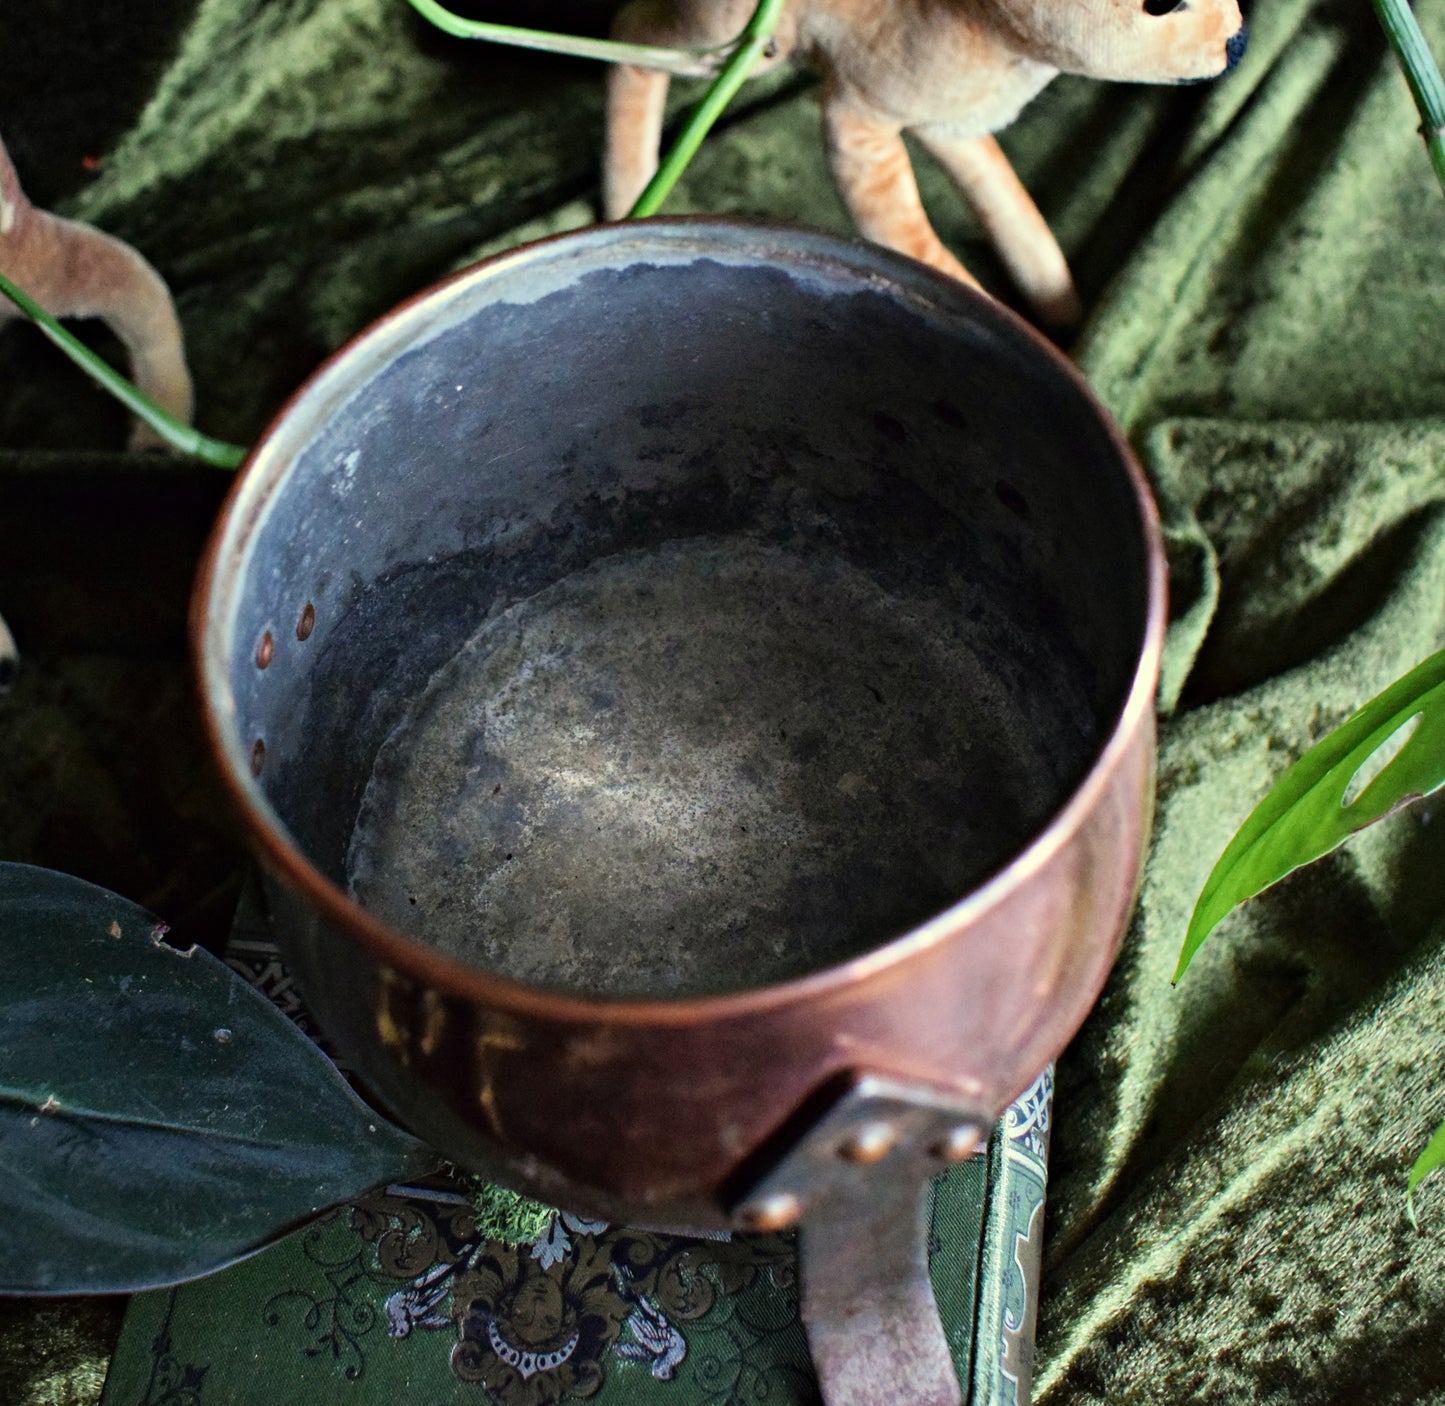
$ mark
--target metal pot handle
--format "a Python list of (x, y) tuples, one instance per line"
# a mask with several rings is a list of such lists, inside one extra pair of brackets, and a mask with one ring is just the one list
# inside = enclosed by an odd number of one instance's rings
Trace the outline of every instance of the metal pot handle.
[(963, 1395), (932, 1291), (927, 1254), (929, 1183), (934, 1175), (971, 1154), (986, 1134), (987, 1122), (977, 1109), (944, 1092), (869, 1075), (853, 1075), (820, 1108), (814, 1103), (806, 1127), (768, 1165), (735, 1207), (735, 1214), (754, 1229), (777, 1229), (800, 1219), (799, 1258), (803, 1318), (825, 1406), (961, 1406)]

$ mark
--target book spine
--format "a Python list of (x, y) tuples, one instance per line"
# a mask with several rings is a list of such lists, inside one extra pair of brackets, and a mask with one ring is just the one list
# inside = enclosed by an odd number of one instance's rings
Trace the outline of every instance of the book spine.
[(989, 1148), (989, 1188), (981, 1246), (970, 1406), (1027, 1406), (1031, 1400), (1054, 1073), (1050, 1066), (1006, 1112), (996, 1129)]

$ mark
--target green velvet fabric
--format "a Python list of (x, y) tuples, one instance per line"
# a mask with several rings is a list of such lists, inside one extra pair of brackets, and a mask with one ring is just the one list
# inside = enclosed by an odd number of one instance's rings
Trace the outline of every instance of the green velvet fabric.
[[(1060, 1064), (1035, 1398), (1041, 1402), (1445, 1402), (1445, 1177), (1421, 1189), (1419, 1233), (1404, 1219), (1404, 1174), (1445, 1109), (1442, 815), (1429, 802), (1391, 820), (1228, 920), (1177, 991), (1168, 985), (1194, 895), (1233, 830), (1282, 768), (1342, 717), (1445, 640), (1444, 203), (1415, 130), (1418, 121), (1365, 0), (1257, 0), (1250, 52), (1234, 75), (1212, 86), (1164, 91), (1060, 79), (1004, 138), (1074, 264), (1090, 315), (1074, 352), (1136, 445), (1158, 492), (1171, 554), (1174, 615), (1164, 673), (1158, 823), (1137, 917), (1102, 1002)], [(186, 329), (203, 429), (240, 442), (253, 437), (320, 357), (407, 293), (481, 254), (593, 218), (601, 106), (599, 67), (447, 40), (423, 27), (402, 0), (165, 0), (82, 7), (50, 1), (0, 10), (0, 129), (32, 197), (132, 240), (172, 282)], [(182, 633), (186, 582), (225, 476), (121, 455), (124, 420), (26, 328), (0, 335), (0, 606), (27, 656), (17, 689), (0, 704), (0, 856), (71, 870), (146, 904), (213, 946), (223, 937), (241, 861), (204, 770), (187, 690)], [(748, 90), (667, 208), (756, 213), (846, 227), (823, 167), (814, 89), (788, 76)], [(93, 1400), (117, 1321), (113, 1305), (69, 1302), (0, 1311), (0, 1400), (22, 1406)], [(919, 161), (938, 229), (1004, 298), (1009, 287), (943, 177)], [(604, 0), (497, 1), (472, 12), (600, 32)], [(1445, 53), (1445, 2), (1421, 0), (1419, 18)]]

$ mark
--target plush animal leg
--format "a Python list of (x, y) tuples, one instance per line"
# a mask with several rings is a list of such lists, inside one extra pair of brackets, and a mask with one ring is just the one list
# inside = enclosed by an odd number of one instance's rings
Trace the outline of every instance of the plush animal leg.
[(607, 144), (603, 170), (602, 211), (604, 220), (624, 219), (657, 170), (666, 97), (670, 80), (666, 73), (619, 64), (610, 69), (607, 93)]
[[(193, 408), (193, 389), (184, 356), (181, 329), (166, 284), (152, 266), (129, 245), (90, 226), (37, 209), (25, 197), (4, 148), (0, 144), (0, 270), (55, 317), (98, 317), (107, 323), (125, 346), (136, 386), (172, 415), (189, 424)], [(152, 448), (162, 443), (148, 426), (137, 422), (130, 439), (133, 448)], [(10, 304), (0, 299), (0, 323), (17, 314)]]
[(823, 110), (828, 156), (837, 187), (861, 233), (868, 238), (913, 257), (971, 285), (978, 283), (939, 239), (925, 214), (899, 124), (865, 115), (841, 104), (828, 102)]
[(1041, 320), (1053, 329), (1066, 330), (1079, 324), (1082, 310), (1067, 263), (1055, 237), (993, 136), (966, 139), (953, 138), (925, 125), (914, 130), (921, 143), (939, 161), (976, 214), (1011, 275)]
[[(607, 139), (603, 173), (603, 217), (612, 221), (626, 216), (657, 170), (670, 74), (623, 64), (610, 67), (608, 78)], [(615, 16), (610, 36), (619, 41), (676, 48), (719, 49), (739, 37), (753, 12), (756, 0), (633, 0)], [(784, 61), (793, 43), (793, 23), (786, 13), (779, 23), (765, 57), (750, 71), (753, 78)], [(699, 57), (672, 71), (689, 77), (708, 78), (716, 75), (722, 58), (716, 53)]]
[[(618, 63), (608, 73), (606, 128), (607, 135), (603, 174), (603, 219), (624, 219), (658, 168), (660, 144), (670, 78), (667, 73)], [(682, 27), (669, 0), (634, 0), (618, 13), (611, 27), (611, 38), (624, 42), (682, 46), (709, 42)]]

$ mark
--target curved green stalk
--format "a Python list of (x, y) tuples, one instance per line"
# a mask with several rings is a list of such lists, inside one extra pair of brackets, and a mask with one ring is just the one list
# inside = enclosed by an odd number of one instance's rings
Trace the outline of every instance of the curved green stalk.
[(1445, 191), (1445, 82), (1407, 0), (1372, 0), (1377, 16), (1400, 63), (1421, 119), (1421, 130), (1438, 180)]
[[(738, 39), (731, 45), (710, 49), (682, 50), (557, 34), (469, 20), (451, 13), (435, 0), (408, 0), (420, 15), (449, 34), (693, 75), (706, 72), (726, 53), (716, 77), (628, 217), (637, 218), (655, 213), (675, 185), (706, 136), (766, 50), (783, 10), (784, 0), (761, 0)], [(248, 452), (245, 447), (214, 439), (175, 419), (79, 341), (13, 282), (0, 275), (0, 291), (75, 363), (178, 451), (223, 468), (237, 468)], [(1375, 0), (1381, 6), (1393, 0)]]
[(783, 10), (784, 0), (761, 0), (738, 39), (729, 45), (708, 49), (676, 49), (559, 34), (467, 19), (448, 10), (436, 0), (408, 0), (415, 10), (432, 24), (455, 37), (486, 40), (571, 55), (618, 62), (690, 76), (702, 76), (727, 55), (711, 85), (648, 186), (627, 216), (636, 219), (655, 213), (675, 185), (710, 130), (765, 51)]
[(248, 452), (245, 447), (211, 438), (171, 416), (76, 338), (14, 283), (0, 274), (0, 292), (20, 309), (55, 344), (77, 365), (151, 427), (169, 444), (181, 452), (221, 468), (236, 468)]
[(713, 125), (766, 51), (783, 9), (784, 0), (761, 0), (728, 59), (680, 134), (664, 161), (629, 213), (627, 218), (638, 218), (654, 214), (672, 189)]
[(734, 45), (729, 44), (715, 48), (678, 49), (555, 33), (467, 19), (448, 10), (435, 0), (408, 0), (414, 9), (430, 23), (454, 37), (483, 40), (568, 55), (629, 64), (691, 76), (705, 76)]

